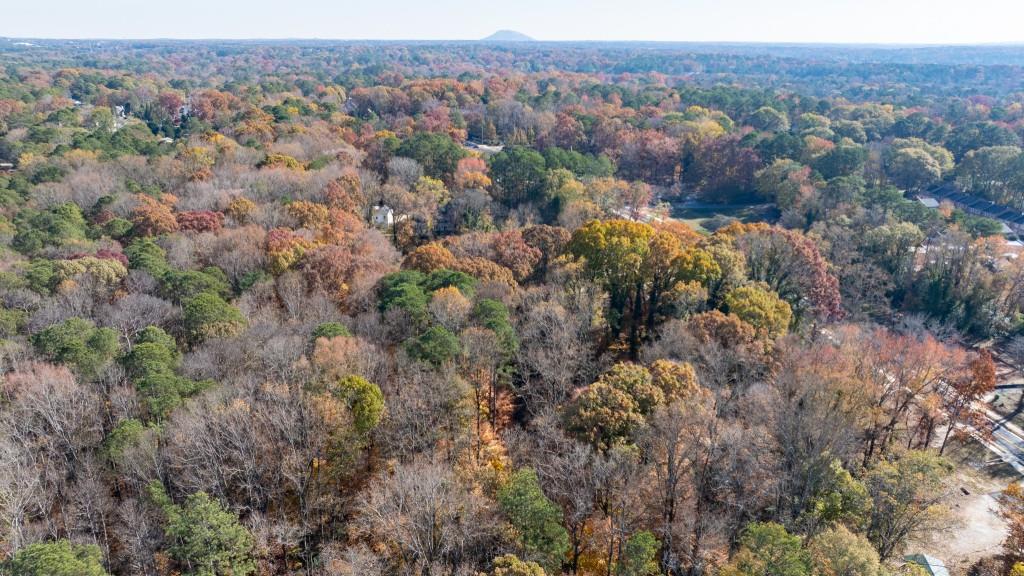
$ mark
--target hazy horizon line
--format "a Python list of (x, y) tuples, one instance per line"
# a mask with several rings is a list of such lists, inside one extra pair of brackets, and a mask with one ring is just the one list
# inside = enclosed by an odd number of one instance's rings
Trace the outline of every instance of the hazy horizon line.
[(902, 48), (925, 47), (1024, 47), (1024, 40), (981, 42), (964, 42), (932, 43), (892, 41), (888, 42), (869, 41), (857, 42), (823, 42), (791, 40), (677, 40), (633, 39), (538, 39), (502, 41), (483, 38), (363, 38), (301, 37), (196, 37), (182, 36), (120, 37), (22, 36), (8, 36), (0, 34), (0, 39), (12, 41), (105, 42), (157, 42), (161, 41), (204, 42), (331, 42), (354, 43), (360, 42), (377, 43), (461, 43), (511, 45), (550, 44), (665, 44), (775, 46), (826, 46), (849, 47), (887, 47)]

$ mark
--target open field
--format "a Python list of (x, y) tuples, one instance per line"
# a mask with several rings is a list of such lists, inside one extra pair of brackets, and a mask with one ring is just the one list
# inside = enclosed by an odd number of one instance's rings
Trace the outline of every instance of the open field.
[(1012, 468), (994, 459), (992, 454), (981, 444), (973, 439), (962, 443), (953, 443), (945, 455), (958, 467), (950, 485), (951, 492), (947, 502), (952, 516), (947, 530), (941, 531), (924, 540), (909, 543), (907, 553), (926, 553), (943, 560), (954, 576), (964, 576), (971, 564), (980, 558), (998, 553), (1006, 533), (1005, 523), (997, 513), (996, 497), (1008, 483), (1018, 478)]
[(695, 200), (688, 201), (673, 204), (671, 212), (672, 217), (684, 222), (698, 231), (710, 233), (719, 226), (731, 219), (739, 220), (744, 223), (775, 220), (779, 214), (773, 204), (757, 203), (736, 203), (724, 204), (703, 202)]

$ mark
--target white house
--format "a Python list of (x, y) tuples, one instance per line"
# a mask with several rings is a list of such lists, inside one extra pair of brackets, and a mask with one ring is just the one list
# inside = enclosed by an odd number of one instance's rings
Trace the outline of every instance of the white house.
[(394, 210), (388, 206), (383, 204), (379, 204), (374, 206), (373, 205), (371, 218), (373, 227), (385, 229), (389, 229), (395, 224), (395, 219)]

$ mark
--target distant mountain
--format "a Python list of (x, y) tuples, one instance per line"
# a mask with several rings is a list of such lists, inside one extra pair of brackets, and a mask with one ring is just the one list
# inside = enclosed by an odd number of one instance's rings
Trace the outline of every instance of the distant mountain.
[(536, 41), (532, 38), (519, 32), (511, 30), (500, 30), (483, 39), (482, 42), (531, 42)]

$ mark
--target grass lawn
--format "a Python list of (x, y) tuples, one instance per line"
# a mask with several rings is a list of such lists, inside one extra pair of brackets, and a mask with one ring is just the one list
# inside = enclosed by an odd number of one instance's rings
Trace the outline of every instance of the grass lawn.
[(675, 219), (682, 221), (697, 231), (704, 233), (710, 233), (716, 226), (704, 227), (705, 222), (712, 221), (724, 221), (728, 219), (734, 219), (745, 223), (766, 221), (771, 222), (778, 218), (778, 212), (773, 203), (755, 202), (731, 203), (727, 204), (711, 203), (694, 200), (688, 200), (683, 202), (673, 203), (670, 215)]

